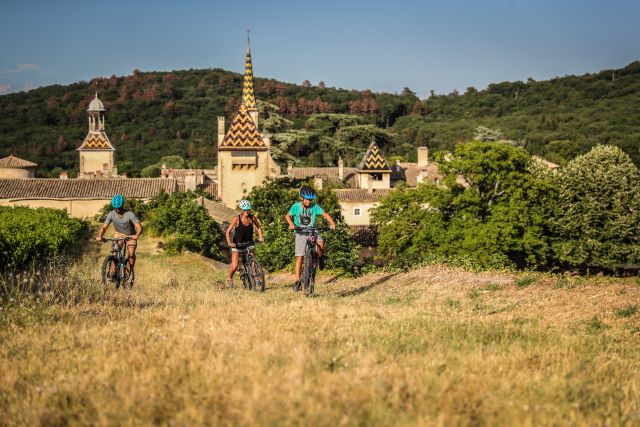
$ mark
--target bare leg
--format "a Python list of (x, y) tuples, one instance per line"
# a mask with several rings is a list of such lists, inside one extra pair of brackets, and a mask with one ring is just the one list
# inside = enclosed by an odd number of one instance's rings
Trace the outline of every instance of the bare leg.
[(231, 255), (231, 264), (230, 264), (227, 276), (227, 280), (233, 280), (233, 276), (236, 271), (237, 271), (239, 259), (239, 253), (237, 252), (233, 252), (232, 250)]
[(133, 283), (134, 275), (134, 268), (136, 260), (136, 246), (130, 245), (132, 246), (128, 246), (129, 260), (129, 272), (130, 282)]
[(301, 256), (297, 256), (296, 259), (296, 280), (299, 281), (301, 280), (302, 268), (303, 258), (305, 257)]
[(322, 257), (322, 256), (324, 252), (324, 242), (325, 241), (321, 240), (317, 242), (318, 248), (317, 252), (318, 256), (318, 257)]

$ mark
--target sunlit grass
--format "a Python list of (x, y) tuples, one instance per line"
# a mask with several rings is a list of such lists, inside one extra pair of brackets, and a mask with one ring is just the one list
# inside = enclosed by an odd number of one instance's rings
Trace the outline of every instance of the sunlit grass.
[(224, 273), (194, 254), (171, 257), (156, 253), (153, 240), (141, 243), (136, 287), (132, 290), (100, 290), (98, 260), (107, 248), (89, 245), (84, 260), (70, 270), (74, 291), (46, 301), (31, 297), (3, 304), (0, 328), (0, 424), (21, 425), (47, 424), (302, 425), (635, 425), (640, 424), (640, 364), (640, 318), (631, 302), (640, 300), (640, 288), (635, 283), (610, 279), (586, 279), (577, 284), (574, 279), (469, 272), (434, 266), (407, 273), (378, 273), (354, 280), (323, 277), (312, 300), (290, 290), (291, 276), (273, 276), (265, 293), (245, 291), (236, 276), (236, 290), (224, 287)]

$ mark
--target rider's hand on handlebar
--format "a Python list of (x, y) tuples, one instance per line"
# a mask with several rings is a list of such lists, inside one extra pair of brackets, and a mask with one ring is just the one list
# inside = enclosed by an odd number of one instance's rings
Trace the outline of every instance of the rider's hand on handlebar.
[(138, 236), (134, 235), (130, 235), (132, 236), (128, 236), (129, 240), (137, 240), (138, 238)]
[(294, 224), (290, 224), (289, 227), (290, 230), (295, 230), (296, 226)]
[(331, 230), (335, 230), (336, 229), (336, 225), (335, 224), (331, 224), (330, 227)]
[(228, 243), (228, 244), (230, 248), (235, 248), (236, 246), (236, 244), (232, 242)]
[(102, 236), (98, 236), (100, 237), (96, 237), (96, 241), (101, 242), (105, 241), (104, 240)]

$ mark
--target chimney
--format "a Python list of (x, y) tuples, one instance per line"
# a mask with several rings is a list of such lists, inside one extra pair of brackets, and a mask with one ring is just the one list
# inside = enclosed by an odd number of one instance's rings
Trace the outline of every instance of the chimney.
[(339, 157), (338, 162), (338, 177), (340, 180), (344, 180), (344, 163), (341, 157)]
[(59, 179), (64, 180), (68, 179), (68, 172), (64, 171), (62, 171), (61, 173), (60, 171)]
[(291, 175), (291, 174), (293, 167), (293, 162), (289, 161), (287, 164), (287, 175)]
[(96, 178), (102, 178), (103, 174), (102, 175), (102, 171), (96, 171), (95, 174)]
[(225, 120), (224, 116), (218, 116), (218, 146), (220, 146), (221, 145), (224, 138), (225, 132)]
[(317, 190), (321, 191), (323, 188), (323, 181), (322, 177), (315, 177), (314, 180), (314, 185)]
[(418, 147), (418, 166), (427, 166), (428, 164), (428, 148), (426, 147)]
[(161, 178), (166, 178), (168, 177), (168, 173), (167, 169), (166, 164), (163, 163), (161, 167)]
[(190, 191), (188, 190), (195, 191), (197, 187), (197, 177), (194, 171), (190, 170), (186, 172), (185, 179), (185, 190)]
[(172, 167), (170, 170), (169, 168), (168, 174), (168, 178), (173, 179), (174, 177), (174, 171)]
[(121, 173), (120, 177), (121, 175), (121, 177), (126, 179), (127, 178), (127, 174), (128, 173), (124, 172), (122, 173)]

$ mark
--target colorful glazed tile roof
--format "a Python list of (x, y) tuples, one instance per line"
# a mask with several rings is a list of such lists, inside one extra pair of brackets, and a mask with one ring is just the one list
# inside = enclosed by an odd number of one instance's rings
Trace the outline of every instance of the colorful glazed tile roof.
[(364, 172), (391, 172), (381, 151), (375, 142), (376, 141), (372, 141), (366, 152), (364, 157), (362, 161), (358, 167), (359, 171)]
[(115, 151), (115, 148), (111, 144), (108, 138), (104, 132), (89, 132), (83, 143), (78, 150), (108, 150)]
[(33, 168), (37, 167), (37, 164), (28, 161), (11, 155), (10, 156), (0, 159), (0, 168)]
[(230, 127), (224, 138), (218, 150), (267, 150), (268, 148), (264, 142), (257, 128), (255, 123), (249, 114), (247, 107), (242, 103), (239, 110), (232, 119)]
[(252, 65), (251, 54), (248, 46), (246, 55), (245, 68), (244, 81), (243, 88), (242, 103), (246, 106), (247, 110), (252, 111), (257, 111), (257, 108), (254, 93), (253, 78)]

